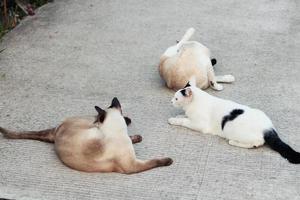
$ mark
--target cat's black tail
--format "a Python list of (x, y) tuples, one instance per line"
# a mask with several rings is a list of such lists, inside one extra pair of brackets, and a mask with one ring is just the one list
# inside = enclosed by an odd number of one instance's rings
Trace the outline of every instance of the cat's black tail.
[(11, 139), (29, 139), (42, 141), (52, 143), (54, 143), (55, 136), (55, 132), (56, 128), (54, 128), (38, 131), (31, 131), (17, 132), (8, 130), (1, 127), (0, 126), (0, 131), (3, 135), (5, 137)]
[(282, 141), (279, 137), (277, 133), (274, 129), (272, 129), (264, 132), (264, 139), (266, 143), (267, 144), (274, 150), (278, 152), (281, 156), (285, 158), (291, 163), (296, 164), (300, 164), (300, 153), (294, 150), (288, 145)]

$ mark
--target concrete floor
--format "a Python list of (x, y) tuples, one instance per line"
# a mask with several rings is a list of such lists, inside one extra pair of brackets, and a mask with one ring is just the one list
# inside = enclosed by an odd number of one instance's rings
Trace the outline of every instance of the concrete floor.
[(133, 175), (84, 173), (72, 170), (64, 166), (57, 158), (52, 145), (36, 141), (8, 140), (0, 136), (0, 197), (15, 199), (66, 199), (152, 199), (195, 199), (212, 200), (219, 199), (238, 200), (252, 199), (300, 200), (300, 166), (290, 164), (278, 154), (266, 147), (250, 150), (229, 146), (226, 141), (215, 136), (201, 134), (183, 128), (167, 125), (167, 119), (181, 112), (172, 107), (170, 102), (173, 92), (165, 88), (157, 70), (157, 66), (160, 54), (169, 46), (179, 39), (188, 27), (195, 27), (196, 32), (193, 38), (208, 46), (218, 61), (216, 68), (216, 74), (232, 73), (236, 78), (236, 83), (225, 86), (225, 90), (221, 92), (208, 91), (209, 93), (262, 109), (270, 116), (284, 141), (300, 152), (300, 135), (299, 131), (300, 117), (300, 20), (300, 3), (295, 0), (230, 0), (226, 1), (206, 0), (154, 0), (148, 1), (138, 0), (82, 1), (61, 0), (44, 6), (38, 10), (35, 16), (26, 18), (19, 26), (5, 36), (0, 48), (7, 48), (0, 55), (0, 122), (1, 126), (17, 130), (36, 130), (54, 126), (67, 116), (94, 114), (94, 105), (107, 106), (115, 95), (122, 103), (124, 112), (132, 118), (133, 123), (129, 128), (129, 134), (141, 134), (145, 140), (134, 147), (139, 158), (148, 158), (158, 156), (171, 156), (174, 160), (173, 165)]

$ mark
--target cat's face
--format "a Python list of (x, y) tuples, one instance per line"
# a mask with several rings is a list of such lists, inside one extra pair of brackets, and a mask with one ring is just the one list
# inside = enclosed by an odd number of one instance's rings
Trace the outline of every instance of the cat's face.
[(97, 106), (95, 106), (96, 111), (98, 112), (98, 117), (97, 115), (95, 123), (98, 122), (98, 123), (107, 124), (125, 125), (126, 127), (126, 123), (122, 113), (121, 105), (119, 101), (115, 96), (112, 101), (110, 106), (105, 110), (102, 109)]
[(189, 84), (189, 82), (186, 87), (177, 91), (172, 99), (172, 103), (174, 107), (183, 107), (189, 104), (190, 102), (191, 104), (192, 98), (192, 90)]

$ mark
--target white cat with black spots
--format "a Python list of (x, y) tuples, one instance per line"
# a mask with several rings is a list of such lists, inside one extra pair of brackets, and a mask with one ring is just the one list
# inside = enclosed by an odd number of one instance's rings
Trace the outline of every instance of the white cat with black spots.
[(183, 126), (203, 133), (217, 135), (228, 140), (230, 145), (246, 148), (250, 148), (262, 146), (265, 142), (274, 150), (280, 153), (285, 158), (289, 160), (289, 162), (297, 164), (300, 163), (300, 153), (296, 152), (279, 138), (271, 121), (263, 111), (239, 104), (229, 100), (226, 100), (210, 95), (197, 87), (193, 78), (186, 86), (186, 87), (177, 91), (172, 101), (173, 105), (176, 107), (182, 108), (185, 112), (186, 117), (178, 116), (177, 117), (168, 119), (169, 124)]

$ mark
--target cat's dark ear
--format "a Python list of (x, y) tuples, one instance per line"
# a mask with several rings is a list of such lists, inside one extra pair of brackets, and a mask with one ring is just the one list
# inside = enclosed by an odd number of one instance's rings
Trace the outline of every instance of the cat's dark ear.
[(97, 106), (95, 106), (95, 108), (99, 115), (100, 114), (105, 113), (105, 110), (104, 110)]
[(127, 126), (131, 124), (131, 119), (128, 117), (124, 117), (125, 123), (126, 121)]
[(192, 76), (189, 80), (185, 87), (183, 88), (186, 88), (192, 86), (196, 86), (196, 77), (194, 76)]
[(189, 87), (191, 86), (189, 82), (188, 82), (184, 88)]
[(121, 109), (121, 105), (118, 99), (116, 98), (118, 97), (114, 97), (109, 108), (114, 108)]
[(95, 108), (98, 113), (98, 115), (97, 115), (95, 123), (98, 122), (103, 123), (104, 120), (106, 115), (106, 111), (97, 106), (95, 106)]

